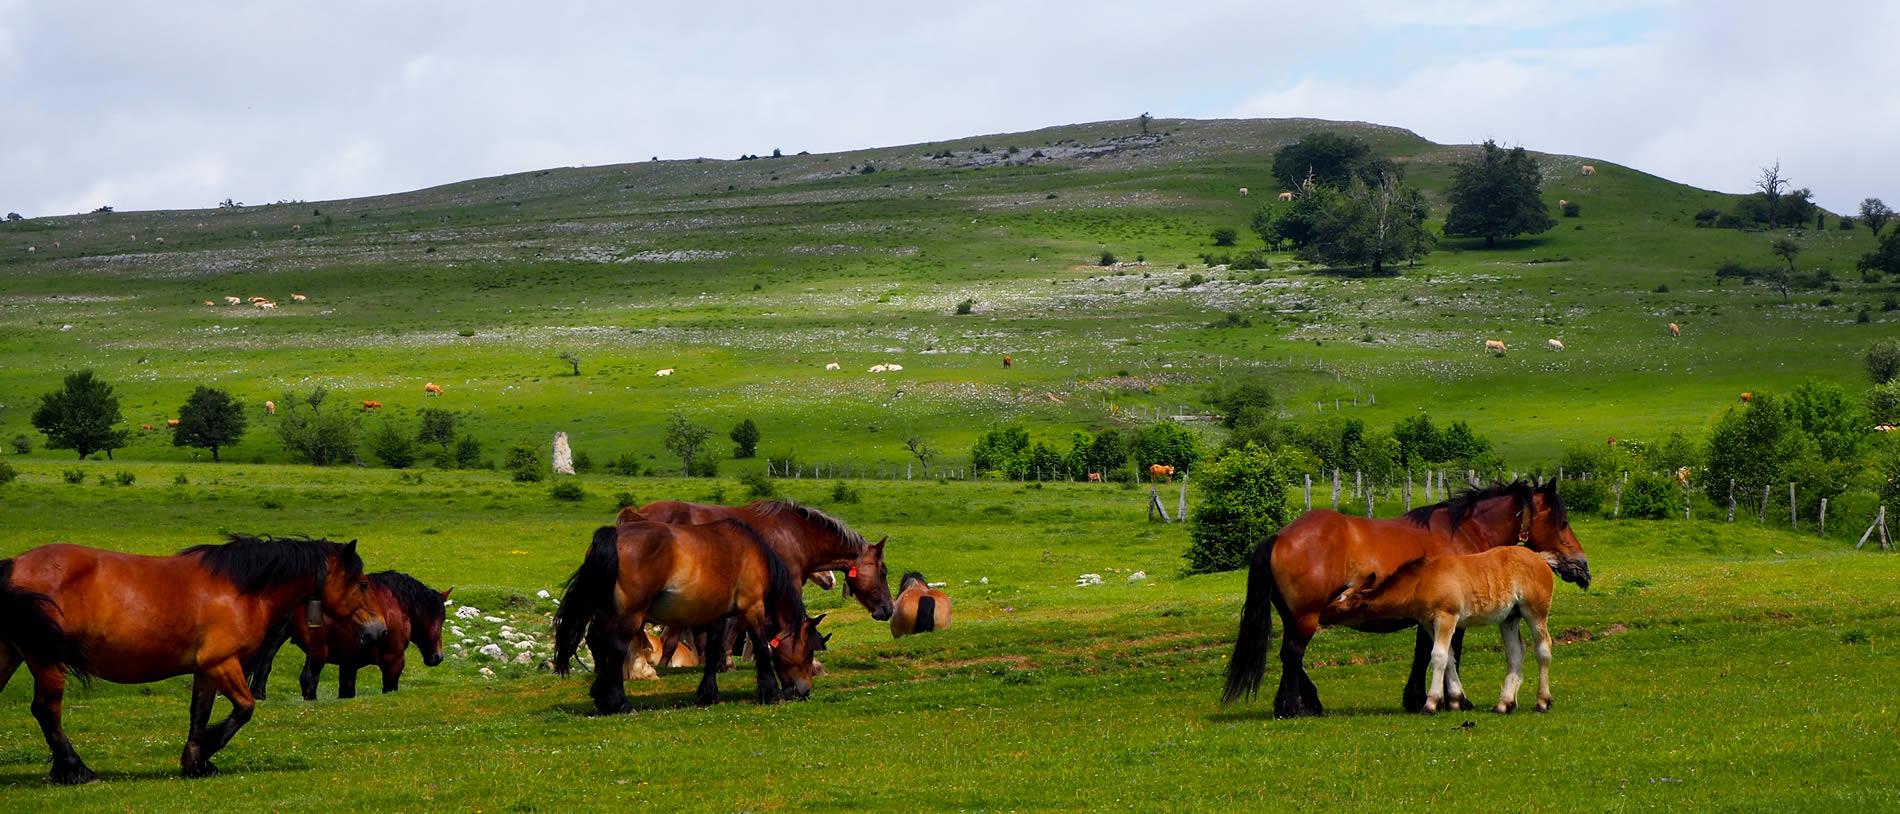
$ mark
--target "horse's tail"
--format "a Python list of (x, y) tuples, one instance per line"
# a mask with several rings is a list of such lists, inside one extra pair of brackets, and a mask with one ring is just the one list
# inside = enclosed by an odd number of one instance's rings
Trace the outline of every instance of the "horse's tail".
[(0, 559), (0, 644), (18, 651), (30, 661), (43, 665), (60, 665), (81, 684), (89, 685), (93, 675), (87, 651), (84, 644), (65, 632), (59, 619), (64, 615), (57, 603), (47, 595), (14, 586), (10, 579), (14, 564), (13, 559)]
[(936, 600), (926, 594), (918, 598), (912, 633), (935, 631), (934, 617)]
[(613, 526), (603, 526), (596, 531), (583, 562), (564, 584), (564, 592), (554, 620), (556, 638), (555, 671), (562, 676), (568, 675), (570, 660), (576, 652), (590, 625), (600, 612), (611, 609), (614, 589), (619, 577), (618, 530)]
[(1265, 674), (1267, 653), (1272, 639), (1272, 619), (1276, 604), (1275, 597), (1277, 587), (1271, 565), (1272, 552), (1277, 539), (1276, 534), (1269, 536), (1256, 546), (1249, 569), (1246, 600), (1234, 650), (1229, 660), (1226, 683), (1222, 698), (1222, 703), (1230, 703), (1245, 696), (1250, 698), (1256, 694)]

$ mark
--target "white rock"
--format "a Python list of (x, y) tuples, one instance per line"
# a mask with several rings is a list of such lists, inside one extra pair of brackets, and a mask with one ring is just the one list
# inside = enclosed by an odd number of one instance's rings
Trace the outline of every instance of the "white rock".
[(544, 589), (537, 592), (537, 598), (547, 599), (551, 598), (550, 592)]
[(500, 630), (503, 634), (512, 633), (516, 633), (517, 631), (514, 627), (507, 625), (501, 625)]
[(491, 677), (495, 675), (491, 668), (484, 667), (480, 669), (480, 674), (484, 676)]
[(517, 650), (526, 650), (532, 648), (535, 643), (531, 641), (524, 640), (515, 642), (513, 645)]
[(533, 654), (528, 652), (520, 652), (513, 660), (514, 663), (521, 664), (531, 664), (533, 661)]
[(465, 637), (466, 633), (458, 626), (449, 626), (449, 632), (453, 637), (460, 638)]
[(1139, 571), (1134, 572), (1128, 576), (1128, 582), (1134, 582), (1148, 578), (1144, 571), (1137, 570)]
[(572, 453), (567, 434), (563, 432), (558, 432), (554, 435), (552, 450), (552, 469), (555, 474), (573, 475), (575, 472), (572, 461)]
[(1102, 575), (1095, 573), (1087, 573), (1077, 577), (1077, 587), (1083, 587), (1091, 585), (1098, 585), (1103, 583)]
[(982, 577), (979, 582), (985, 585), (989, 584), (987, 577)]
[(930, 582), (932, 583), (927, 583), (927, 587), (936, 588), (940, 588), (947, 587), (948, 583), (946, 582)]
[(490, 623), (500, 623), (504, 621), (502, 618), (493, 616), (483, 616), (483, 621)]
[(514, 641), (518, 639), (520, 635), (510, 631), (504, 630), (499, 634), (500, 638), (509, 641)]
[(456, 609), (455, 615), (459, 618), (467, 619), (480, 617), (481, 613), (478, 609), (472, 606), (465, 605)]
[(503, 650), (497, 645), (491, 643), (481, 646), (477, 652), (483, 655), (498, 659), (504, 658), (505, 654)]
[(462, 638), (460, 645), (464, 646), (474, 646), (475, 643), (473, 639)]

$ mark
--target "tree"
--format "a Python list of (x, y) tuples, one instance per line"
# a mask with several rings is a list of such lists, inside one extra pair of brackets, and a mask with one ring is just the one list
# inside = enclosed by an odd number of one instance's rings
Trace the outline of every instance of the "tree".
[(1893, 218), (1894, 213), (1881, 199), (1869, 197), (1863, 200), (1859, 208), (1860, 221), (1866, 224), (1873, 233), (1878, 235), (1886, 223)]
[(1857, 269), (1863, 271), (1890, 274), (1900, 274), (1900, 227), (1879, 237), (1876, 250), (1862, 255), (1857, 264)]
[(1213, 230), (1211, 235), (1214, 245), (1223, 247), (1235, 245), (1238, 235), (1237, 230), (1231, 227), (1220, 227)]
[(1029, 447), (1028, 431), (1019, 424), (992, 427), (985, 431), (972, 448), (972, 470), (979, 475), (995, 470), (1007, 470), (1011, 461)]
[(31, 417), (32, 425), (47, 436), (45, 447), (49, 449), (73, 449), (82, 460), (97, 451), (105, 451), (110, 460), (114, 449), (125, 446), (128, 430), (114, 428), (121, 420), (119, 404), (111, 385), (95, 377), (93, 370), (87, 369), (68, 374), (64, 379), (64, 389), (41, 395), (40, 404)]
[(1300, 251), (1299, 257), (1333, 266), (1369, 266), (1373, 275), (1385, 274), (1385, 263), (1413, 259), (1430, 251), (1434, 241), (1422, 224), (1429, 213), (1422, 194), (1416, 189), (1402, 185), (1392, 176), (1383, 176), (1372, 185), (1355, 178), (1346, 193), (1332, 197), (1313, 227), (1311, 239)]
[(1201, 495), (1194, 509), (1189, 530), (1191, 542), (1186, 554), (1188, 573), (1206, 573), (1235, 570), (1246, 567), (1255, 545), (1287, 523), (1294, 514), (1286, 496), (1293, 482), (1293, 468), (1281, 457), (1270, 454), (1255, 444), (1249, 443), (1222, 453), (1196, 472), (1195, 482)]
[(579, 366), (580, 360), (577, 354), (570, 351), (564, 351), (557, 354), (557, 358), (571, 366), (573, 375), (580, 376)]
[(1257, 209), (1251, 217), (1249, 224), (1250, 229), (1259, 236), (1266, 249), (1273, 250), (1278, 248), (1283, 239), (1278, 227), (1279, 221), (1279, 214), (1275, 207), (1267, 204)]
[(1201, 457), (1199, 437), (1195, 432), (1173, 421), (1163, 420), (1144, 429), (1138, 434), (1134, 444), (1138, 467), (1144, 467), (1156, 464), (1168, 465), (1184, 471), (1192, 467)]
[(1884, 384), (1900, 377), (1900, 339), (1886, 338), (1870, 343), (1863, 351), (1863, 363), (1872, 379), (1878, 384)]
[(370, 441), (372, 454), (387, 467), (393, 469), (405, 469), (414, 464), (416, 459), (415, 442), (405, 433), (398, 430), (392, 422), (385, 421), (382, 425), (371, 437)]
[(1771, 245), (1771, 251), (1785, 261), (1786, 268), (1768, 277), (1778, 288), (1784, 297), (1784, 304), (1789, 304), (1789, 286), (1795, 272), (1794, 263), (1802, 248), (1799, 243), (1789, 237), (1784, 236), (1775, 240)]
[(761, 437), (761, 432), (752, 419), (748, 418), (743, 420), (730, 431), (728, 437), (737, 445), (734, 452), (733, 457), (739, 459), (751, 458), (755, 456), (757, 446)]
[(1345, 189), (1355, 177), (1371, 181), (1382, 175), (1397, 175), (1396, 165), (1373, 154), (1370, 146), (1359, 138), (1326, 131), (1304, 136), (1300, 141), (1276, 151), (1271, 171), (1285, 190), (1301, 190), (1309, 178), (1314, 185), (1338, 189)]
[(924, 471), (925, 476), (930, 475), (929, 462), (936, 454), (925, 438), (913, 433), (906, 438), (905, 445), (913, 457), (917, 458)]
[(20, 213), (15, 212), (8, 212), (5, 219), (9, 222), (17, 222), (25, 219), (23, 217)]
[(1127, 465), (1129, 457), (1129, 449), (1118, 429), (1110, 428), (1104, 430), (1095, 437), (1090, 447), (1087, 460), (1089, 471), (1108, 472), (1121, 469)]
[(1452, 185), (1447, 193), (1451, 206), (1443, 230), (1446, 236), (1483, 237), (1487, 248), (1494, 246), (1497, 239), (1545, 232), (1556, 225), (1541, 198), (1542, 173), (1523, 146), (1505, 150), (1487, 139), (1480, 154), (1455, 166)]
[(1728, 481), (1734, 480), (1737, 495), (1744, 496), (1759, 493), (1765, 485), (1785, 484), (1784, 469), (1798, 451), (1799, 443), (1783, 402), (1771, 393), (1756, 392), (1744, 407), (1727, 409), (1711, 430), (1707, 452), (1708, 480), (1711, 490), (1726, 490)]
[(1276, 412), (1277, 401), (1267, 380), (1261, 377), (1249, 377), (1217, 381), (1205, 396), (1208, 403), (1214, 406), (1224, 414), (1224, 422), (1227, 427), (1234, 428), (1240, 423), (1242, 414), (1252, 410), (1249, 415), (1261, 419), (1271, 418)]
[(1779, 202), (1788, 181), (1780, 175), (1779, 161), (1771, 167), (1761, 168), (1761, 173), (1755, 185), (1765, 198), (1767, 206), (1767, 224), (1770, 229), (1777, 228), (1776, 214)]
[(281, 406), (277, 428), (287, 450), (294, 456), (314, 466), (326, 466), (355, 456), (361, 429), (354, 420), (341, 412), (321, 413), (320, 406), (327, 394), (326, 388), (318, 387), (300, 399), (287, 390), (278, 400)]
[(423, 443), (431, 443), (440, 445), (445, 455), (450, 453), (450, 445), (455, 441), (456, 419), (454, 414), (448, 410), (437, 408), (425, 408), (420, 411), (420, 427), (416, 440)]
[(214, 462), (219, 462), (219, 447), (236, 445), (244, 434), (247, 422), (242, 405), (222, 390), (198, 386), (178, 412), (178, 423), (173, 436), (173, 446), (189, 446), (210, 449)]
[(1434, 424), (1428, 413), (1419, 413), (1401, 420), (1394, 425), (1392, 435), (1399, 445), (1399, 463), (1405, 468), (1422, 467), (1449, 459), (1443, 453), (1444, 446), (1441, 432)]
[(1811, 440), (1822, 459), (1834, 462), (1854, 459), (1867, 425), (1864, 412), (1839, 385), (1808, 378), (1788, 395), (1787, 408), (1791, 422)]
[(686, 476), (693, 476), (695, 459), (704, 443), (710, 438), (712, 430), (692, 423), (683, 413), (677, 412), (672, 414), (664, 442), (665, 448), (682, 460)]

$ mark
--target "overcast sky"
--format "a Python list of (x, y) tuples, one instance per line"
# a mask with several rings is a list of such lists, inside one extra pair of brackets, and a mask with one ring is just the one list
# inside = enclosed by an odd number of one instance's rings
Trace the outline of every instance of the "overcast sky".
[(282, 2), (0, 0), (0, 209), (36, 217), (85, 211), (210, 207), (226, 197), (249, 203), (355, 197), (547, 167), (806, 149), (820, 153), (1136, 116), (1204, 118), (1297, 116), (1370, 121), (1409, 128), (1439, 143), (1498, 142), (1613, 161), (1697, 186), (1739, 193), (1772, 161), (1832, 211), (1851, 211), (1868, 195), (1900, 202), (1900, 1), (1755, 2), (1428, 0), (987, 2), (688, 3), (453, 0)]

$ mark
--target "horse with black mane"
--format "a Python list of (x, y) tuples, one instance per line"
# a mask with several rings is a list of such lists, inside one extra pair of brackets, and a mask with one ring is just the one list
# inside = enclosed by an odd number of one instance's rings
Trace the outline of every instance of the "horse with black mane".
[[(342, 545), (325, 539), (257, 537), (233, 534), (227, 544), (192, 546), (171, 557), (136, 555), (67, 544), (44, 545), (0, 562), (0, 688), (24, 660), (36, 684), (32, 709), (53, 755), (52, 782), (66, 784), (86, 783), (96, 778), (75, 751), (62, 728), (62, 702), (68, 674), (84, 683), (92, 676), (119, 683), (146, 683), (181, 675), (193, 675), (189, 733), (180, 762), (186, 778), (218, 774), (210, 760), (253, 715), (254, 701), (245, 682), (243, 665), (255, 654), (270, 626), (297, 607), (351, 621), (351, 632), (364, 644), (383, 636), (386, 626), (373, 607), (355, 541)], [(233, 704), (230, 716), (208, 726), (212, 706), (220, 693)]]
[(395, 692), (406, 667), (406, 649), (413, 642), (429, 667), (437, 666), (444, 658), (441, 633), (445, 619), (444, 603), (453, 589), (437, 592), (411, 575), (391, 570), (369, 574), (370, 598), (387, 625), (388, 635), (365, 647), (349, 634), (347, 621), (325, 616), (314, 624), (300, 613), (276, 624), (251, 664), (249, 685), (256, 700), (266, 699), (266, 688), (276, 655), (286, 641), (295, 641), (307, 656), (299, 679), (303, 699), (314, 701), (324, 664), (339, 666), (338, 698), (355, 697), (357, 672), (370, 664), (380, 668), (383, 693)]
[[(555, 671), (564, 676), (583, 636), (594, 658), (594, 679), (590, 694), (601, 714), (627, 713), (633, 709), (625, 694), (624, 666), (631, 646), (653, 661), (643, 624), (648, 620), (679, 628), (701, 627), (734, 615), (760, 655), (756, 660), (759, 704), (771, 704), (785, 697), (802, 700), (810, 695), (814, 656), (830, 637), (817, 634), (817, 625), (824, 617), (807, 618), (798, 582), (769, 544), (747, 524), (731, 518), (697, 526), (652, 522), (630, 507), (619, 514), (614, 525), (597, 529), (582, 564), (567, 581), (555, 620)], [(718, 703), (718, 659), (708, 657), (697, 697), (701, 704)], [(715, 624), (706, 653), (718, 653), (725, 647), (723, 626)]]
[[(1570, 525), (1554, 479), (1539, 486), (1522, 480), (1465, 493), (1447, 501), (1415, 509), (1396, 519), (1360, 518), (1328, 510), (1311, 510), (1261, 542), (1253, 553), (1248, 577), (1246, 601), (1235, 647), (1228, 666), (1223, 703), (1254, 695), (1264, 678), (1274, 612), (1285, 627), (1280, 653), (1282, 674), (1273, 709), (1277, 718), (1320, 715), (1324, 710), (1303, 665), (1306, 648), (1321, 626), (1321, 614), (1329, 600), (1370, 573), (1390, 574), (1403, 564), (1423, 557), (1474, 553), (1496, 547), (1521, 544), (1536, 552), (1559, 577), (1587, 589), (1591, 579), (1587, 559)], [(1422, 629), (1416, 636), (1413, 666), (1402, 698), (1405, 710), (1420, 711), (1426, 700), (1425, 670), (1431, 659), (1433, 639)], [(1368, 632), (1393, 632), (1415, 626), (1413, 619), (1364, 619), (1349, 626)], [(1450, 657), (1455, 665), (1464, 635), (1460, 632), (1453, 638)]]

